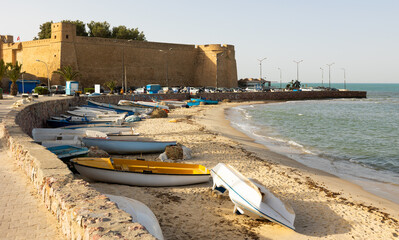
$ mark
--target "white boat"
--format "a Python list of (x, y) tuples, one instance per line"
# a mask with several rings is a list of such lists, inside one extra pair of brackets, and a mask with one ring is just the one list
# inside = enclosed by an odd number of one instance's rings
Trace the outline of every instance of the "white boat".
[(82, 116), (91, 116), (104, 115), (113, 116), (118, 114), (116, 111), (100, 109), (101, 108), (83, 107), (76, 107), (72, 110), (68, 111), (67, 112), (73, 115), (84, 117)]
[(101, 137), (83, 137), (82, 140), (87, 147), (96, 146), (110, 154), (127, 154), (144, 153), (148, 153), (163, 152), (167, 146), (176, 145), (176, 141), (155, 141), (152, 139), (139, 137), (127, 136), (109, 136), (105, 138)]
[(159, 102), (154, 102), (138, 101), (120, 100), (118, 103), (118, 105), (123, 106), (134, 106), (138, 107), (153, 108), (159, 108), (167, 110), (169, 110), (169, 107), (164, 105), (160, 105)]
[(91, 111), (90, 111), (70, 110), (66, 112), (70, 113), (69, 114), (80, 117), (87, 117), (88, 119), (99, 118), (97, 119), (112, 118), (124, 118), (126, 115), (126, 113), (107, 113)]
[(195, 164), (175, 163), (148, 161), (133, 159), (103, 158), (77, 158), (70, 160), (76, 170), (83, 176), (92, 180), (110, 183), (124, 184), (128, 185), (137, 186), (162, 187), (163, 186), (178, 186), (203, 183), (209, 181), (210, 175), (209, 170), (204, 166)]
[(109, 199), (117, 204), (118, 208), (130, 214), (132, 218), (132, 222), (137, 222), (144, 226), (150, 234), (160, 240), (163, 240), (164, 238), (163, 234), (158, 221), (156, 217), (152, 211), (143, 203), (139, 201), (134, 199), (121, 196), (117, 196), (109, 194), (105, 194)]
[(101, 103), (89, 100), (88, 101), (89, 106), (98, 107), (96, 108), (110, 110), (115, 111), (119, 113), (123, 113), (126, 112), (130, 115), (136, 114), (144, 114), (142, 113), (150, 114), (152, 111), (152, 109), (147, 109), (139, 107), (127, 106), (121, 106), (108, 103)]
[[(84, 136), (94, 136), (93, 132), (99, 132), (108, 136), (115, 136), (119, 135), (124, 136), (136, 136), (140, 134), (134, 133), (134, 129), (131, 127), (125, 128), (127, 127), (84, 127), (85, 125), (81, 126), (83, 127), (70, 129), (68, 128), (34, 128), (32, 131), (32, 138), (37, 142), (39, 142), (59, 139), (60, 141), (62, 138), (62, 136), (70, 136), (70, 135), (83, 137)], [(88, 132), (89, 130), (89, 134), (87, 134)], [(97, 136), (100, 134), (96, 134)]]
[(160, 104), (161, 105), (171, 106), (178, 107), (184, 107), (188, 104), (184, 101), (172, 100), (157, 100), (153, 99), (153, 102), (156, 103)]
[(256, 180), (248, 179), (235, 169), (229, 165), (220, 163), (210, 170), (213, 180), (213, 189), (223, 193), (228, 190), (230, 199), (235, 204), (234, 211), (235, 213), (242, 214), (245, 212), (250, 215), (254, 214), (260, 216), (289, 228), (295, 230), (294, 224), (295, 214), (291, 206), (282, 201), (258, 182)]
[(74, 136), (73, 140), (68, 137), (66, 140), (64, 135), (65, 138), (63, 139), (51, 140), (43, 141), (42, 140), (41, 145), (47, 148), (49, 147), (53, 147), (65, 145), (68, 145), (76, 147), (82, 147), (84, 146), (81, 140), (78, 136)]
[(102, 123), (111, 122), (117, 125), (121, 125), (123, 122), (127, 114), (126, 113), (122, 113), (112, 116), (105, 115), (87, 116), (80, 117), (78, 116), (73, 116), (61, 114), (60, 117), (52, 117), (52, 119), (67, 119), (70, 121), (89, 121), (89, 122), (94, 124), (98, 123)]

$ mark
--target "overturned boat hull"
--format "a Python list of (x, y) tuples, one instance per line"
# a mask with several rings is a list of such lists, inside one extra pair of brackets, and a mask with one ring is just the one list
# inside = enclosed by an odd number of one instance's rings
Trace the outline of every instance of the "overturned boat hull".
[(234, 211), (235, 213), (242, 214), (245, 212), (249, 212), (256, 215), (277, 223), (289, 228), (295, 230), (294, 224), (295, 214), (291, 207), (279, 199), (271, 192), (255, 180), (247, 178), (229, 165), (220, 163), (211, 170), (211, 174), (214, 182), (213, 189), (223, 193), (228, 190), (230, 199), (235, 204)]

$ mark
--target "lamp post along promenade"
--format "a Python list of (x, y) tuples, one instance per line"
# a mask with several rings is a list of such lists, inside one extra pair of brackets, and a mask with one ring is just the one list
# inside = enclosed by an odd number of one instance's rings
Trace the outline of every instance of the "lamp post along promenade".
[(35, 61), (39, 62), (44, 63), (46, 67), (47, 71), (48, 86), (49, 94), (50, 92), (50, 87), (49, 72), (47, 63), (45, 63), (45, 62), (38, 59)]
[(299, 63), (303, 62), (303, 60), (297, 61), (294, 60), (293, 63), (294, 61), (297, 65), (297, 81), (299, 81)]
[(342, 68), (343, 72), (344, 82), (344, 89), (346, 89), (346, 69), (344, 68)]
[(258, 59), (260, 68), (260, 80), (262, 80), (262, 61), (266, 60), (267, 58), (266, 57), (262, 59)]
[(329, 88), (331, 88), (331, 66), (336, 63), (333, 63), (335, 62), (329, 64), (325, 64), (329, 67)]

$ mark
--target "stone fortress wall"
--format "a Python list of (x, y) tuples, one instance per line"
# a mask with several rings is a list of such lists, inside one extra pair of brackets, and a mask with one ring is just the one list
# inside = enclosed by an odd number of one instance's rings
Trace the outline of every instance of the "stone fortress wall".
[[(0, 58), (7, 62), (16, 62), (23, 63), (24, 79), (40, 79), (47, 85), (47, 65), (52, 85), (59, 84), (64, 85), (65, 83), (60, 77), (52, 72), (63, 66), (71, 65), (82, 74), (79, 80), (82, 87), (94, 87), (94, 84), (102, 84), (111, 80), (117, 81), (120, 87), (125, 76), (126, 76), (128, 86), (143, 86), (147, 84), (160, 84), (164, 86), (192, 86), (237, 87), (237, 72), (234, 46), (217, 44), (205, 45), (190, 45), (115, 39), (84, 37), (76, 36), (76, 26), (69, 23), (53, 23), (51, 39), (22, 42), (13, 42), (12, 36), (1, 36), (2, 38), (9, 37), (7, 44), (0, 40)], [(36, 62), (40, 60), (46, 63)]]

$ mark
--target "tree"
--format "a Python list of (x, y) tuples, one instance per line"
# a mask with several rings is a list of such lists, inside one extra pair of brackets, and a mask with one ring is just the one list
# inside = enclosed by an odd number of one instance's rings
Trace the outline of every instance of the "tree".
[[(76, 35), (79, 36), (100, 37), (105, 38), (128, 39), (146, 41), (144, 33), (139, 31), (138, 28), (132, 28), (130, 29), (125, 26), (121, 25), (117, 27), (113, 27), (110, 31), (110, 25), (107, 21), (101, 22), (97, 22), (91, 21), (90, 23), (86, 24), (81, 21), (79, 20), (71, 21), (73, 20), (62, 20), (62, 22), (71, 23), (76, 25)], [(35, 37), (34, 40), (43, 39), (47, 39), (51, 38), (51, 25), (54, 21), (50, 21), (40, 25), (40, 32), (38, 33), (38, 37)], [(86, 29), (87, 24), (89, 31), (88, 33)]]
[(286, 85), (286, 89), (292, 90), (295, 89), (300, 89), (301, 85), (301, 84), (297, 79), (294, 83), (294, 80), (290, 80), (292, 81)]
[(97, 22), (91, 21), (91, 22), (87, 24), (87, 25), (89, 29), (89, 36), (91, 37), (95, 37), (110, 38), (111, 36), (110, 25), (106, 21), (102, 22)]
[(40, 26), (40, 32), (38, 34), (38, 39), (47, 39), (51, 38), (51, 24), (54, 22), (52, 21), (48, 22), (46, 22), (41, 25)]
[(301, 85), (301, 84), (297, 79), (292, 85), (294, 89), (300, 89)]
[(112, 32), (112, 38), (123, 39), (128, 39), (144, 41), (146, 40), (143, 32), (139, 32), (138, 28), (134, 28), (130, 29), (125, 26), (121, 25), (117, 27), (113, 27)]
[(6, 73), (7, 66), (6, 65), (3, 59), (0, 59), (0, 88), (2, 88), (2, 80)]
[(72, 81), (77, 79), (81, 75), (79, 71), (75, 71), (71, 66), (67, 65), (58, 70), (53, 72), (53, 73), (61, 75), (65, 80), (66, 81)]
[(111, 94), (113, 93), (116, 86), (116, 81), (111, 80), (111, 81), (105, 83), (105, 86), (109, 88), (110, 90), (110, 94)]
[(64, 20), (61, 22), (71, 23), (76, 25), (76, 35), (79, 36), (88, 36), (88, 34), (86, 30), (86, 24), (79, 20), (72, 21), (70, 20)]
[(7, 63), (6, 68), (6, 75), (12, 82), (10, 91), (11, 95), (16, 96), (18, 93), (18, 86), (16, 82), (20, 77), (23, 72), (21, 72), (22, 68), (22, 64), (18, 64), (18, 62), (14, 65), (10, 63)]

